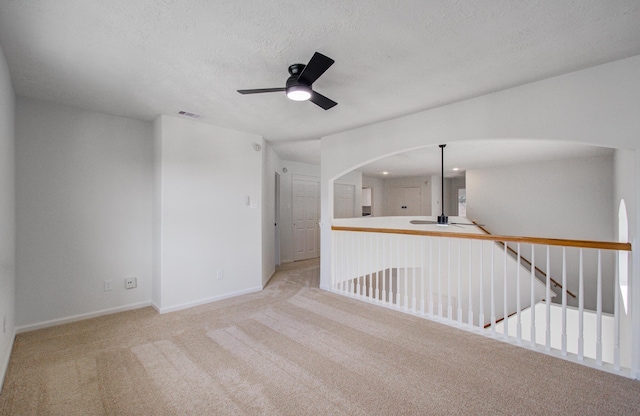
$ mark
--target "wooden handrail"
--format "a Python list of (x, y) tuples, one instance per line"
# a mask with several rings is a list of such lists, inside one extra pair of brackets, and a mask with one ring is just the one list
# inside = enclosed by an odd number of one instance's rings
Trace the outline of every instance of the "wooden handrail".
[[(472, 221), (477, 227), (488, 235), (492, 235), (493, 234), (481, 225), (477, 224), (473, 219)], [(563, 290), (563, 286), (553, 278), (549, 276), (549, 280), (553, 283), (555, 287), (558, 287)], [(532, 264), (527, 258), (520, 255), (520, 260), (525, 263), (531, 268)], [(539, 273), (546, 278), (547, 276), (546, 272), (545, 272), (536, 266), (534, 269), (536, 273)], [(518, 256), (517, 251), (507, 245), (507, 249), (512, 255)], [(567, 294), (574, 298), (578, 297), (573, 293), (567, 289)], [(505, 244), (504, 242), (500, 241), (499, 244), (504, 248)]]
[(484, 234), (457, 233), (419, 230), (397, 229), (362, 227), (354, 227), (336, 226), (334, 225), (330, 228), (334, 231), (367, 232), (372, 233), (395, 234), (426, 236), (450, 238), (470, 239), (490, 241), (507, 242), (571, 247), (597, 249), (624, 251), (632, 251), (632, 246), (630, 243), (611, 242), (581, 240), (541, 238), (537, 237), (507, 236)]
[[(503, 317), (498, 319), (497, 319), (495, 323), (497, 324), (503, 321), (504, 321), (505, 318)], [(517, 312), (513, 312), (507, 316), (507, 318), (511, 318), (513, 316), (517, 314)], [(492, 323), (491, 322), (484, 325), (485, 330), (486, 329), (490, 327), (491, 327)], [(523, 310), (526, 309), (525, 307)], [(507, 329), (506, 329), (507, 331), (509, 330)]]

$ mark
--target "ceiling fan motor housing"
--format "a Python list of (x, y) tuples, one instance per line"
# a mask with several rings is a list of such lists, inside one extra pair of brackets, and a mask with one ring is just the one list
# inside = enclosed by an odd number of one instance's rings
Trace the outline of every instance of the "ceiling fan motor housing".
[(289, 66), (288, 71), (292, 76), (296, 76), (296, 78), (300, 75), (306, 66), (305, 64), (297, 63)]

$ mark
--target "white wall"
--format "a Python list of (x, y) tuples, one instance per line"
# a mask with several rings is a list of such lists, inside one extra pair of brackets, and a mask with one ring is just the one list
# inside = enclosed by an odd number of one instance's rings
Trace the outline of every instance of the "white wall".
[(430, 177), (431, 193), (431, 211), (430, 215), (435, 216), (439, 216), (443, 213), (442, 198), (442, 177), (434, 175)]
[[(264, 170), (263, 170), (262, 228), (262, 286), (265, 286), (273, 274), (277, 263), (276, 256), (277, 250), (275, 244), (276, 234), (275, 225), (276, 221), (275, 202), (275, 173), (282, 175), (282, 164), (280, 159), (268, 143), (265, 143), (262, 149)], [(280, 230), (283, 224), (279, 224)]]
[[(613, 219), (617, 212), (613, 210), (613, 155), (563, 160), (471, 170), (466, 171), (467, 197), (467, 217), (483, 224), (492, 234), (604, 241), (613, 241)], [(603, 311), (613, 312), (614, 264), (609, 252), (603, 255)], [(596, 309), (596, 271), (590, 267), (585, 272), (585, 307), (592, 310)], [(567, 267), (567, 289), (577, 294), (579, 272), (577, 263), (570, 262)], [(556, 254), (551, 263), (551, 276), (561, 282), (562, 264), (559, 249), (551, 249), (552, 255)], [(542, 249), (536, 255), (540, 269), (547, 271), (546, 266), (541, 260), (545, 253)], [(530, 249), (523, 246), (524, 253), (528, 253)], [(577, 305), (571, 297), (568, 303)], [(573, 256), (577, 254), (570, 250), (568, 255)], [(525, 254), (526, 258), (531, 259), (531, 255)], [(561, 301), (559, 296), (554, 301)]]
[[(281, 179), (281, 233), (281, 263), (293, 262), (295, 250), (294, 243), (293, 212), (292, 208), (293, 202), (293, 176), (301, 176), (320, 181), (320, 166), (316, 165), (290, 161), (281, 161), (280, 177)], [(287, 172), (283, 172), (283, 168), (287, 168)]]
[(340, 177), (341, 178), (336, 179), (335, 183), (346, 185), (350, 185), (354, 186), (355, 190), (354, 199), (354, 216), (357, 218), (362, 217), (362, 173), (359, 171), (351, 171)]
[(0, 334), (0, 392), (1, 390), (15, 335), (15, 285), (16, 281), (15, 264), (15, 123), (15, 98), (6, 61), (1, 48), (0, 50), (0, 325), (3, 325)]
[[(636, 151), (623, 150), (617, 149), (614, 154), (614, 187), (613, 194), (614, 194), (612, 210), (617, 213), (619, 208), (620, 200), (624, 199), (628, 215), (629, 239), (632, 242), (635, 235), (636, 225), (639, 219), (631, 213), (638, 212), (637, 207), (638, 202), (635, 190), (638, 186), (638, 172), (634, 175), (628, 173), (634, 171), (635, 163), (640, 152)], [(633, 336), (640, 337), (640, 327), (632, 330), (624, 330), (620, 332), (621, 340), (621, 345), (627, 345), (631, 340)], [(620, 308), (623, 328), (630, 328), (632, 320), (633, 307), (627, 311), (622, 307)], [(639, 289), (640, 283), (636, 277), (635, 282), (630, 273), (629, 278), (630, 297), (634, 291)], [(617, 214), (614, 218), (614, 240), (618, 241), (619, 236), (618, 231), (619, 224)], [(623, 362), (629, 362), (631, 359), (631, 352), (627, 349), (622, 349), (622, 357)], [(640, 319), (640, 313), (637, 312), (638, 308), (636, 304), (635, 310), (637, 315), (636, 319)], [(640, 343), (639, 337), (636, 342)], [(631, 273), (634, 269), (630, 267)], [(619, 304), (623, 305), (621, 299)], [(631, 264), (631, 255), (629, 260)], [(637, 366), (639, 363), (633, 363)]]
[[(41, 102), (19, 97), (17, 101), (16, 128), (16, 162), (17, 254), (16, 307), (17, 324), (23, 329), (149, 304), (151, 292), (152, 243), (152, 127), (149, 123)], [(124, 278), (137, 276), (138, 288), (125, 290)], [(104, 280), (112, 280), (113, 291), (104, 291)]]
[[(636, 77), (640, 70), (640, 56), (622, 60), (529, 84), (403, 117), (324, 137), (321, 141), (322, 181), (322, 217), (332, 219), (333, 197), (331, 193), (333, 180), (348, 171), (386, 156), (408, 150), (453, 141), (498, 138), (510, 139), (519, 138), (545, 139), (571, 141), (619, 148), (638, 149), (640, 145), (640, 87)], [(321, 287), (328, 288), (330, 283), (331, 257), (330, 221), (324, 221), (322, 232)]]
[[(628, 214), (629, 235), (631, 239), (637, 234), (633, 233), (636, 229), (638, 218), (631, 213), (637, 212), (638, 201), (635, 190), (638, 185), (636, 175), (632, 174), (635, 169), (635, 163), (638, 151), (616, 149), (613, 160), (614, 164), (614, 197), (612, 209), (617, 213), (619, 208), (620, 200), (624, 198)], [(617, 214), (614, 218), (614, 235), (616, 242), (618, 237), (618, 221)]]
[(493, 234), (536, 236), (540, 237), (611, 241), (613, 237), (613, 217), (618, 213), (612, 209), (613, 193), (613, 156), (604, 156), (543, 162), (470, 170), (466, 171), (467, 199), (467, 207), (468, 217), (484, 224)]
[[(161, 264), (157, 266), (160, 270), (160, 304), (154, 304), (163, 313), (262, 289), (261, 211), (262, 191), (262, 152), (254, 151), (253, 144), (263, 142), (259, 136), (221, 128), (212, 125), (171, 116), (161, 116), (160, 161), (160, 232)], [(223, 279), (217, 279), (218, 270), (223, 270)]]
[(445, 211), (446, 215), (457, 216), (459, 215), (458, 208), (458, 189), (465, 189), (466, 185), (466, 180), (464, 176), (461, 177), (445, 178)]
[(371, 216), (382, 216), (384, 211), (383, 209), (384, 193), (384, 183), (383, 179), (368, 176), (362, 175), (362, 184), (363, 188), (372, 188), (372, 207)]

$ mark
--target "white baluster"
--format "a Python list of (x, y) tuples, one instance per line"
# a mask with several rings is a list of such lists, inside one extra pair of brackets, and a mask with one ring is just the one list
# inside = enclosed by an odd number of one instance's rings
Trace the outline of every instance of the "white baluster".
[(579, 253), (579, 283), (578, 298), (579, 321), (578, 330), (579, 332), (578, 337), (578, 359), (583, 362), (584, 356), (584, 285), (583, 262), (583, 250), (584, 249), (580, 248)]
[(517, 334), (517, 340), (518, 344), (522, 344), (522, 334), (521, 317), (520, 282), (521, 256), (521, 247), (520, 243), (517, 243), (517, 260), (516, 285), (516, 296)]
[(420, 305), (420, 309), (421, 315), (425, 316), (425, 266), (426, 268), (425, 259), (425, 241), (426, 237), (420, 237), (421, 245), (421, 258), (420, 262), (421, 266), (421, 286)]
[(452, 290), (451, 285), (451, 265), (452, 261), (451, 242), (451, 238), (448, 238), (448, 276), (447, 299), (448, 303), (447, 308), (447, 317), (450, 322), (452, 319), (452, 299), (451, 294)]
[(355, 289), (353, 280), (356, 275), (354, 265), (356, 257), (356, 252), (353, 248), (354, 242), (353, 242), (355, 233), (350, 232), (349, 235), (350, 244), (349, 245), (351, 253), (349, 257), (349, 266), (350, 271), (349, 276), (349, 296), (353, 296), (353, 292)]
[(336, 265), (337, 261), (336, 256), (337, 249), (336, 251), (337, 245), (337, 233), (336, 231), (332, 231), (331, 235), (332, 245), (332, 249), (334, 254), (332, 258), (332, 262), (331, 267), (332, 270), (331, 275), (331, 288), (332, 290), (336, 290)]
[(484, 242), (480, 239), (480, 286), (479, 309), (479, 321), (478, 328), (484, 328), (484, 296), (483, 292), (484, 292), (483, 288), (484, 284), (483, 281), (484, 279), (483, 274), (484, 274), (483, 269), (483, 252)]
[(361, 241), (363, 236), (357, 232), (357, 239), (356, 248), (357, 252), (356, 263), (357, 288), (357, 297), (362, 298), (362, 281), (361, 277), (362, 277), (361, 273), (362, 267), (361, 268), (362, 260), (362, 245)]
[(620, 307), (619, 300), (621, 295), (619, 281), (619, 272), (620, 266), (619, 257), (621, 256), (615, 255), (616, 263), (615, 273), (614, 302), (614, 368), (616, 371), (620, 371)]
[(428, 297), (429, 305), (429, 309), (428, 313), (430, 317), (434, 315), (433, 287), (433, 238), (429, 236), (429, 299)]
[(598, 249), (597, 279), (597, 309), (596, 313), (597, 321), (597, 328), (596, 351), (596, 363), (598, 366), (602, 366), (602, 275), (601, 254), (601, 250)]
[(369, 282), (369, 291), (368, 296), (370, 301), (375, 300), (373, 289), (373, 270), (375, 270), (373, 266), (374, 257), (373, 242), (373, 236), (371, 233), (367, 233), (368, 237), (370, 250), (369, 251), (369, 260), (368, 265), (367, 263), (368, 268), (366, 272), (368, 276)]
[(442, 293), (441, 277), (442, 273), (441, 262), (442, 253), (441, 248), (441, 238), (438, 238), (438, 315), (441, 320), (443, 318), (442, 297)]
[(384, 234), (381, 236), (382, 240), (382, 251), (381, 255), (382, 259), (382, 270), (383, 274), (382, 283), (382, 294), (381, 298), (383, 303), (387, 303), (386, 290), (386, 285), (387, 271), (386, 267), (387, 261), (386, 262), (387, 254), (386, 243), (388, 234)]
[(462, 266), (461, 261), (461, 250), (462, 240), (457, 239), (458, 247), (458, 276), (457, 289), (458, 287), (457, 296), (457, 320), (459, 325), (463, 324), (462, 323), (462, 305), (461, 298), (462, 300), (461, 285), (461, 270)]
[(473, 328), (473, 300), (472, 279), (472, 267), (473, 261), (472, 250), (472, 246), (473, 240), (469, 238), (468, 263), (468, 324), (469, 328)]
[(551, 320), (551, 308), (550, 273), (551, 275), (550, 266), (550, 250), (547, 244), (546, 251), (546, 291), (545, 298), (546, 304), (546, 341), (545, 348), (548, 353), (550, 351), (551, 339), (550, 318)]
[(404, 246), (404, 304), (403, 304), (405, 311), (409, 311), (408, 298), (408, 286), (409, 288), (408, 279), (408, 250), (407, 248), (409, 236), (403, 236)]
[(386, 280), (387, 286), (386, 292), (387, 296), (387, 301), (388, 305), (391, 305), (393, 296), (392, 287), (392, 280), (393, 248), (393, 236), (389, 234), (386, 235), (387, 249), (388, 251), (386, 259), (387, 259), (386, 264), (385, 270), (387, 278)]
[(506, 240), (504, 243), (503, 269), (503, 331), (503, 337), (505, 340), (508, 339), (508, 324), (509, 314), (507, 301), (508, 297), (508, 292), (507, 287), (508, 283), (507, 268), (507, 264), (508, 248)]
[(535, 267), (535, 245), (531, 244), (531, 267), (530, 274), (531, 272), (530, 299), (530, 313), (531, 317), (530, 330), (530, 344), (532, 348), (536, 346), (536, 322), (535, 318), (536, 312), (535, 284), (536, 277), (535, 274), (536, 265)]
[(412, 269), (413, 273), (412, 286), (412, 312), (415, 313), (416, 311), (416, 261), (415, 242), (417, 237), (413, 237), (411, 238), (412, 246)]
[(401, 300), (400, 293), (400, 257), (401, 253), (400, 246), (401, 238), (399, 234), (397, 237), (397, 248), (398, 252), (397, 252), (396, 275), (396, 287), (395, 302), (395, 306), (399, 308), (401, 306), (400, 304)]
[(362, 272), (363, 268), (363, 262), (364, 250), (363, 243), (364, 233), (357, 233), (357, 250), (358, 254), (357, 263), (357, 271), (359, 291), (358, 292), (358, 297), (361, 298), (363, 297), (363, 293), (366, 289), (365, 283)]
[(334, 231), (339, 238), (338, 238), (340, 242), (339, 245), (334, 253), (334, 257), (340, 255), (340, 275), (338, 281), (338, 285), (337, 290), (344, 293), (344, 268), (346, 259), (344, 253), (344, 239), (345, 233), (343, 232), (338, 233), (337, 231)]
[(405, 311), (409, 311), (409, 270), (407, 262), (408, 255), (407, 244), (408, 237), (405, 236), (401, 239), (404, 243), (404, 301), (403, 306)]
[(375, 237), (376, 245), (375, 243), (376, 248), (375, 257), (375, 267), (374, 267), (376, 279), (375, 280), (375, 300), (378, 301), (380, 300), (380, 281), (379, 277), (380, 271), (380, 234), (376, 234)]
[(562, 308), (562, 321), (561, 356), (567, 356), (567, 331), (566, 327), (567, 321), (567, 284), (566, 261), (566, 247), (562, 247)]
[(491, 333), (495, 338), (496, 331), (496, 327), (495, 304), (495, 289), (494, 285), (495, 281), (494, 270), (494, 249), (496, 243), (492, 242), (491, 247), (491, 253), (490, 276), (490, 284), (491, 292), (490, 290), (491, 312)]
[(367, 292), (368, 288), (367, 287), (367, 260), (368, 252), (367, 247), (368, 233), (361, 233), (360, 244), (360, 252), (362, 257), (360, 263), (359, 262), (360, 268), (360, 275), (362, 278), (362, 287), (361, 285), (362, 290), (361, 297), (364, 297), (366, 301), (368, 297)]

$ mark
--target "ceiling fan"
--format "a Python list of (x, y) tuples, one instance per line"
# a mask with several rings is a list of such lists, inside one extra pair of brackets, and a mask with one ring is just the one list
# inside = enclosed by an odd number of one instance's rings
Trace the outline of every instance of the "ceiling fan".
[(448, 217), (444, 213), (444, 149), (446, 146), (446, 144), (442, 144), (438, 146), (441, 148), (441, 189), (442, 213), (437, 217), (437, 221), (425, 220), (411, 220), (410, 223), (415, 225), (434, 224), (440, 226), (445, 226), (452, 225), (459, 226), (466, 225), (477, 226), (481, 226), (481, 224), (471, 223), (456, 223), (448, 221)]
[(316, 51), (307, 65), (298, 63), (290, 65), (288, 69), (290, 76), (287, 80), (284, 87), (258, 89), (236, 90), (241, 94), (252, 94), (278, 92), (285, 92), (288, 98), (295, 101), (304, 101), (308, 100), (312, 102), (325, 110), (327, 110), (338, 104), (336, 102), (320, 94), (312, 89), (312, 84), (336, 61)]

